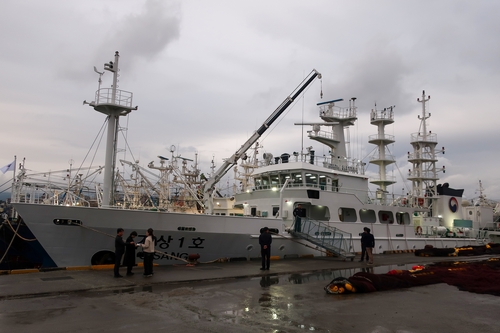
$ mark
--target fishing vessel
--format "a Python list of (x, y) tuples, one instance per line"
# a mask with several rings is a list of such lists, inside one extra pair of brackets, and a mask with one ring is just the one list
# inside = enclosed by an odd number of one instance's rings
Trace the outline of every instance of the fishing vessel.
[[(160, 183), (170, 183), (165, 177), (173, 173), (186, 184), (184, 195), (173, 195), (160, 186), (154, 190), (155, 196), (150, 205), (139, 204), (134, 195), (122, 194), (120, 200), (115, 194), (116, 187), (127, 188), (115, 173), (118, 161), (116, 147), (119, 119), (137, 109), (132, 103), (132, 93), (116, 89), (119, 55), (117, 51), (114, 60), (105, 64), (104, 69), (113, 73), (112, 88), (98, 88), (93, 102), (84, 102), (105, 115), (108, 123), (103, 185), (95, 188), (96, 204), (80, 197), (76, 191), (66, 195), (64, 204), (60, 199), (37, 201), (35, 192), (30, 197), (17, 195), (13, 205), (55, 264), (60, 267), (79, 266), (113, 262), (114, 242), (109, 236), (115, 234), (118, 227), (127, 231), (137, 230), (141, 236), (147, 228), (154, 228), (157, 241), (156, 262), (160, 264), (178, 264), (177, 258), (188, 259), (192, 253), (199, 255), (201, 261), (249, 259), (261, 256), (258, 238), (261, 228), (268, 227), (273, 233), (272, 255), (283, 258), (310, 255), (332, 255), (351, 260), (360, 249), (360, 234), (365, 226), (370, 227), (376, 239), (375, 253), (393, 250), (413, 250), (429, 244), (443, 248), (488, 242), (488, 232), (472, 221), (462, 219), (461, 197), (463, 190), (454, 190), (437, 184), (436, 154), (437, 136), (424, 128), (429, 115), (425, 109), (426, 96), (422, 95), (422, 117), (424, 130), (411, 136), (414, 153), (408, 155), (413, 167), (409, 176), (413, 186), (408, 194), (397, 196), (389, 194), (388, 187), (396, 182), (388, 173), (386, 168), (395, 161), (386, 150), (395, 138), (384, 133), (385, 126), (394, 122), (393, 108), (371, 111), (371, 123), (378, 127), (378, 134), (369, 137), (369, 142), (377, 146), (377, 153), (369, 161), (379, 167), (379, 176), (373, 179), (366, 176), (364, 163), (348, 156), (344, 131), (357, 120), (355, 99), (350, 99), (348, 108), (336, 106), (341, 100), (318, 103), (320, 122), (297, 124), (312, 127), (308, 134), (309, 138), (330, 148), (328, 156), (317, 156), (311, 146), (304, 152), (283, 153), (276, 157), (266, 152), (260, 159), (258, 140), (263, 134), (321, 73), (313, 70), (238, 150), (207, 177), (195, 172), (180, 172), (181, 168), (170, 169), (162, 157), (160, 167), (150, 164), (150, 168), (160, 171)], [(224, 198), (218, 195), (217, 184), (227, 172), (240, 163), (243, 172), (237, 172), (236, 178), (241, 180), (233, 196)], [(379, 188), (372, 194), (369, 188), (370, 182)], [(124, 163), (140, 170), (136, 162)], [(132, 188), (132, 193), (137, 193), (138, 186)], [(20, 181), (14, 187), (23, 187)]]

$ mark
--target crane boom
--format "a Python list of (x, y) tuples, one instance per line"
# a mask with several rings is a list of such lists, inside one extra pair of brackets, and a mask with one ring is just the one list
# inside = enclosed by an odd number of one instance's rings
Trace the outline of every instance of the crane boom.
[(211, 214), (213, 213), (213, 197), (214, 187), (220, 180), (238, 161), (262, 135), (272, 124), (294, 101), (314, 80), (316, 78), (321, 78), (321, 74), (314, 69), (311, 72), (299, 85), (277, 108), (260, 127), (232, 156), (225, 160), (221, 166), (207, 182), (203, 185), (203, 200), (206, 211), (206, 213)]

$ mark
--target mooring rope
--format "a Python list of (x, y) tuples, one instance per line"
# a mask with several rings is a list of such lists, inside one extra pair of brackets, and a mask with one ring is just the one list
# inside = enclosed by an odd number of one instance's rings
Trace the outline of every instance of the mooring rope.
[(0, 263), (3, 262), (3, 261), (7, 254), (9, 250), (12, 245), (18, 230), (20, 226), (20, 223), (18, 223), (17, 228), (14, 235), (13, 236), (4, 254), (0, 260)]
[[(25, 238), (18, 234), (18, 233), (16, 229), (15, 231), (9, 220), (7, 219), (8, 220), (4, 220), (4, 222), (8, 222), (7, 223), (10, 228), (14, 233), (14, 237), (16, 236), (25, 241), (29, 241), (30, 242), (38, 240), (36, 238), (32, 239), (29, 239)], [(17, 228), (18, 226), (18, 229), (21, 222), (19, 220)]]

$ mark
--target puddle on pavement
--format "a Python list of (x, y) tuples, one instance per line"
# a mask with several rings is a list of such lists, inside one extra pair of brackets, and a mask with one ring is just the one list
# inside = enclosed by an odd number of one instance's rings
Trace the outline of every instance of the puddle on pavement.
[[(267, 330), (271, 327), (292, 328), (302, 331), (328, 332), (328, 328), (322, 327), (322, 321), (304, 322), (304, 319), (314, 315), (314, 308), (304, 308), (301, 304), (310, 304), (313, 298), (324, 294), (323, 287), (332, 280), (339, 277), (349, 277), (358, 272), (367, 272), (379, 274), (395, 269), (403, 270), (412, 269), (413, 263), (404, 265), (369, 266), (347, 269), (304, 272), (299, 274), (268, 274), (250, 278), (232, 279), (191, 283), (159, 284), (152, 286), (129, 287), (97, 292), (85, 293), (87, 297), (103, 297), (115, 295), (125, 296), (119, 300), (133, 303), (135, 294), (144, 293), (153, 293), (155, 297), (155, 307), (167, 311), (176, 311), (183, 313), (195, 322), (202, 322), (206, 320), (213, 320), (223, 323), (241, 325), (255, 325), (255, 327), (266, 327), (266, 332), (281, 333), (287, 330), (277, 329)], [(350, 300), (360, 296), (345, 295), (335, 298), (336, 301)]]
[[(294, 274), (268, 274), (263, 276), (250, 278), (243, 278), (235, 280), (231, 280), (209, 281), (193, 285), (193, 288), (197, 288), (225, 284), (243, 283), (249, 286), (255, 286), (254, 281), (258, 280), (261, 288), (270, 287), (274, 285), (301, 284), (314, 283), (312, 282), (324, 281), (327, 283), (336, 278), (340, 277), (344, 277), (348, 278), (358, 272), (366, 272), (378, 274), (383, 274), (393, 269), (404, 270), (412, 269), (415, 264), (402, 264), (400, 265), (370, 266), (339, 270), (327, 270), (319, 272), (306, 272)], [(188, 282), (178, 282), (180, 283), (159, 285), (151, 286), (129, 287), (107, 291), (102, 291), (96, 292), (101, 296), (125, 293), (129, 294), (145, 292), (152, 292), (159, 293), (179, 288), (184, 285), (192, 284)]]

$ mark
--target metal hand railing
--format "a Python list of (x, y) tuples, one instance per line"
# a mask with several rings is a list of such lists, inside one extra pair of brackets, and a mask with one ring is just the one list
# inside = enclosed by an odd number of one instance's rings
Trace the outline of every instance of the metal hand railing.
[(292, 226), (295, 234), (300, 237), (309, 241), (312, 243), (333, 253), (340, 256), (353, 258), (354, 255), (351, 251), (353, 248), (352, 234), (343, 231), (335, 227), (332, 227), (323, 222), (306, 218), (296, 219)]

